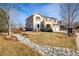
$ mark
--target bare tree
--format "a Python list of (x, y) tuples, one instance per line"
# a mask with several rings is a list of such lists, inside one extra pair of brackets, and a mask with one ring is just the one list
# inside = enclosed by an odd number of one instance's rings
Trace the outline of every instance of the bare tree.
[(7, 15), (5, 10), (4, 9), (0, 9), (0, 32), (7, 32), (8, 30), (8, 26), (9, 16)]
[[(11, 29), (13, 25), (15, 25), (16, 18), (18, 18), (18, 15), (16, 11), (17, 7), (19, 10), (20, 6), (19, 8), (15, 3), (1, 3), (0, 6), (0, 8), (4, 9), (4, 11), (5, 9), (8, 16), (9, 14), (9, 18), (7, 19), (9, 19), (8, 24), (8, 36), (11, 37)], [(15, 14), (15, 15), (14, 16), (14, 14)], [(15, 18), (15, 16), (16, 16), (16, 17)], [(15, 19), (15, 20), (14, 21), (14, 19)]]
[(63, 19), (67, 29), (68, 34), (71, 34), (73, 31), (73, 25), (75, 21), (76, 21), (78, 16), (79, 16), (79, 4), (77, 3), (66, 3), (64, 4), (60, 4), (60, 8), (61, 8), (60, 10), (60, 14), (62, 18)]

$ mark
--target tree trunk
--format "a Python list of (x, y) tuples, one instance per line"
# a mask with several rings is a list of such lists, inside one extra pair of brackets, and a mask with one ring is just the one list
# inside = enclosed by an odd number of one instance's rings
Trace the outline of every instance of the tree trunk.
[(9, 18), (8, 30), (8, 36), (11, 37), (11, 20)]

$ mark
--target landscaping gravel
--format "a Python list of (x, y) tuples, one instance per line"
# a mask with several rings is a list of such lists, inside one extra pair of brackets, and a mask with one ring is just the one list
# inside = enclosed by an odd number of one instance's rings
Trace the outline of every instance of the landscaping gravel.
[(16, 36), (19, 41), (24, 44), (27, 45), (32, 48), (36, 50), (40, 53), (45, 56), (79, 56), (79, 50), (66, 48), (57, 47), (53, 47), (44, 45), (37, 44), (30, 41), (30, 39), (23, 36), (19, 34), (16, 35)]

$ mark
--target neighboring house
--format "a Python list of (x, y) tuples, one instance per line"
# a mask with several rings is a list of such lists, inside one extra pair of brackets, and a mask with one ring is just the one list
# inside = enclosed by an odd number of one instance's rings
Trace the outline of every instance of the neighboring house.
[(58, 20), (56, 18), (44, 16), (38, 13), (36, 13), (30, 16), (26, 19), (26, 23), (25, 27), (26, 25), (26, 30), (34, 30), (32, 31), (47, 29), (45, 28), (50, 28), (54, 31), (56, 31), (54, 32), (60, 31), (60, 25), (58, 24)]

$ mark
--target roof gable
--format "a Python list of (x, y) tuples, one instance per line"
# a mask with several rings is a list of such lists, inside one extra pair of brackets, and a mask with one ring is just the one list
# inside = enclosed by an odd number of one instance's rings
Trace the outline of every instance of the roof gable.
[(46, 19), (49, 18), (53, 20), (57, 20), (57, 18), (52, 17), (44, 16), (39, 13), (36, 13), (33, 15), (38, 14), (42, 17)]

